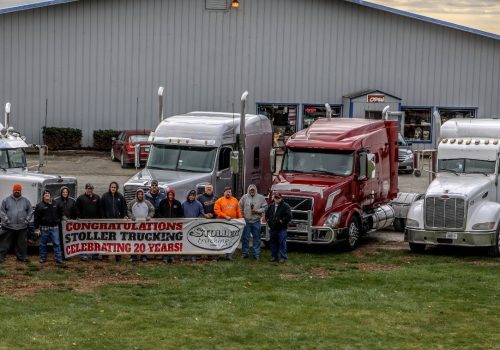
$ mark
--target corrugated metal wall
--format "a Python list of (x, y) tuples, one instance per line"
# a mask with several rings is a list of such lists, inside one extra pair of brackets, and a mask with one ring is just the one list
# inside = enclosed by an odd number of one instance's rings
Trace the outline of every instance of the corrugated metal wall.
[(369, 88), (378, 89), (403, 98), (403, 105), (479, 107), (478, 116), (500, 115), (500, 41), (336, 0), (241, 0), (241, 9), (228, 11), (207, 11), (204, 0), (81, 0), (74, 3), (8, 14), (0, 15), (0, 102), (10, 101), (13, 105), (13, 123), (33, 142), (40, 142), (40, 129), (43, 125), (76, 127), (83, 129), (85, 145), (91, 143), (93, 129), (154, 127), (156, 123), (156, 92), (159, 85), (166, 86), (166, 115), (194, 110), (239, 111), (238, 98), (246, 88), (250, 93), (249, 112), (255, 112), (255, 102), (342, 103), (342, 95)]

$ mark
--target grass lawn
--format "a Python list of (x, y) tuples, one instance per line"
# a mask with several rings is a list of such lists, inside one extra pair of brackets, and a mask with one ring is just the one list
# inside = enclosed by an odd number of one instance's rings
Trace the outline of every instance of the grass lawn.
[(72, 260), (64, 270), (51, 265), (34, 263), (27, 265), (11, 261), (0, 267), (0, 349), (317, 349), (500, 349), (500, 261), (476, 254), (442, 252), (413, 255), (402, 245), (368, 243), (353, 253), (307, 251), (291, 251), (288, 264), (279, 265), (268, 262), (269, 251), (265, 250), (263, 261), (243, 260), (236, 254), (233, 263), (219, 262), (179, 263), (167, 266), (158, 261), (132, 265), (127, 261), (82, 263)]

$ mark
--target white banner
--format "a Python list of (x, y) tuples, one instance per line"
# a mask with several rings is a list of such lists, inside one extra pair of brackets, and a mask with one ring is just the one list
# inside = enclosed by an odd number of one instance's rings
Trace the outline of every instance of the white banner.
[(92, 220), (77, 220), (63, 221), (63, 247), (67, 257), (83, 254), (126, 255), (161, 255), (165, 254), (174, 255), (209, 255), (233, 253), (238, 246), (245, 224), (242, 219), (228, 221), (224, 220), (190, 219), (155, 219), (148, 221), (134, 221), (122, 219), (96, 219)]

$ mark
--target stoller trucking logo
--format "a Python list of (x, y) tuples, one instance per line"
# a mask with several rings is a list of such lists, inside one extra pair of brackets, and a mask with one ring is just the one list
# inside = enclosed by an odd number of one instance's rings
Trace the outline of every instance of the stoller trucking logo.
[(196, 247), (208, 250), (221, 251), (232, 247), (239, 242), (243, 226), (241, 227), (235, 224), (227, 222), (202, 222), (204, 223), (197, 224), (190, 228), (187, 235), (188, 241)]

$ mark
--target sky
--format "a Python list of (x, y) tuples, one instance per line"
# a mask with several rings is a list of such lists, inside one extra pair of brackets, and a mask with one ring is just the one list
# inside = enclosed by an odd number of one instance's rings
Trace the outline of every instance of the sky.
[(414, 13), (454, 23), (473, 28), (500, 35), (500, 0), (404, 0), (367, 0), (371, 2)]

